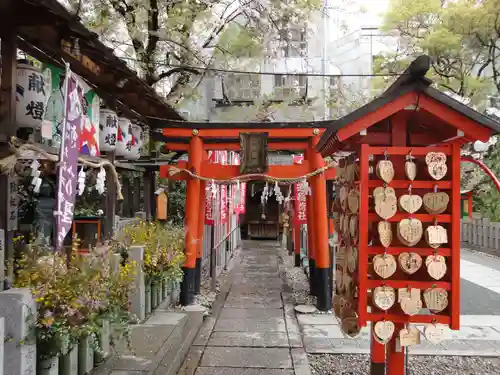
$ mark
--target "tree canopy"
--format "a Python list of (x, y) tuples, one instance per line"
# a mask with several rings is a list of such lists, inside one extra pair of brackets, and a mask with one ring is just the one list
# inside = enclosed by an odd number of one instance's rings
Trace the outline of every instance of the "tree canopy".
[(257, 0), (237, 1), (231, 0), (59, 0), (67, 3), (74, 13), (78, 15), (89, 28), (99, 34), (103, 41), (114, 46), (139, 72), (150, 86), (168, 81), (167, 97), (172, 104), (178, 103), (194, 89), (205, 76), (207, 70), (194, 67), (204, 68), (213, 66), (216, 60), (218, 67), (225, 63), (246, 61), (253, 58), (276, 53), (278, 49), (267, 48), (265, 42), (274, 35), (281, 35), (281, 40), (286, 42), (289, 35), (286, 31), (289, 25), (305, 25), (311, 12), (319, 8), (321, 0), (269, 0), (265, 2)]
[(400, 72), (414, 57), (423, 53), (428, 54), (432, 59), (432, 68), (429, 74), (441, 90), (471, 99), (471, 104), (481, 107), (488, 105), (486, 100), (489, 95), (497, 96), (500, 92), (500, 0), (391, 0), (385, 18), (384, 30), (395, 33), (399, 38), (399, 47), (397, 52), (384, 55), (377, 59), (376, 64), (379, 72), (387, 71)]

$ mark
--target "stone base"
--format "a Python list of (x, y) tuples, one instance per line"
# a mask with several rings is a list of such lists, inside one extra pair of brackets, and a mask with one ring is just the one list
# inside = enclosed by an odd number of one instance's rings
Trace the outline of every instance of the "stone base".
[(59, 375), (78, 375), (78, 355), (79, 357), (78, 345), (75, 345), (67, 354), (60, 357), (59, 360)]
[(88, 337), (80, 340), (78, 348), (78, 375), (86, 375), (90, 373), (94, 366), (94, 351), (90, 344), (91, 339)]
[(59, 357), (56, 357), (41, 361), (37, 364), (37, 375), (59, 375)]

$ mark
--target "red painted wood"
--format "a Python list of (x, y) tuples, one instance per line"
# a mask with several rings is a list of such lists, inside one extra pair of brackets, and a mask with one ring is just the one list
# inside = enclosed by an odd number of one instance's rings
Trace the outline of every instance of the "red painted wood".
[[(412, 217), (419, 220), (424, 223), (434, 222), (435, 219), (439, 223), (451, 223), (451, 215), (443, 214), (439, 215), (423, 214), (416, 214), (410, 215), (406, 213), (398, 212), (392, 218), (385, 220), (391, 222), (398, 222), (406, 218)], [(382, 221), (385, 219), (380, 218), (376, 213), (369, 213), (368, 217), (370, 221)]]
[(395, 323), (432, 323), (434, 322), (444, 324), (450, 324), (451, 320), (449, 316), (445, 315), (434, 315), (436, 314), (428, 315), (420, 315), (408, 316), (397, 314), (386, 312), (388, 313), (368, 313), (367, 316), (369, 321), (373, 321), (386, 320), (391, 321)]
[(404, 325), (400, 323), (397, 323), (393, 338), (390, 341), (387, 345), (387, 362), (386, 375), (405, 375), (405, 348), (399, 345), (399, 341), (400, 340), (396, 339), (399, 335), (400, 330), (404, 328)]
[[(186, 228), (185, 251), (186, 261), (185, 259), (184, 267), (193, 269), (196, 268), (198, 224), (200, 213), (200, 196), (201, 182), (197, 179), (190, 179), (187, 184), (186, 205), (185, 228)], [(190, 142), (189, 159), (189, 165), (192, 170), (199, 173), (202, 164), (203, 154), (203, 143), (200, 137), (193, 137)]]
[(397, 289), (411, 287), (422, 290), (434, 287), (442, 288), (446, 290), (451, 290), (451, 283), (444, 281), (426, 281), (404, 280), (383, 279), (379, 280), (367, 280), (367, 284), (368, 288), (374, 288), (378, 286), (389, 286)]
[(395, 155), (407, 155), (411, 152), (412, 156), (424, 156), (430, 152), (442, 152), (447, 155), (451, 155), (451, 147), (444, 145), (445, 146), (427, 147), (369, 147), (368, 152), (373, 155), (384, 155), (384, 151), (388, 150), (388, 156)]
[(359, 241), (358, 245), (359, 249), (358, 270), (358, 289), (359, 293), (358, 312), (360, 326), (366, 326), (367, 320), (367, 311), (366, 304), (368, 288), (367, 286), (368, 278), (368, 257), (364, 254), (368, 254), (368, 234), (369, 230), (368, 226), (369, 214), (369, 188), (368, 184), (369, 172), (369, 145), (361, 145), (361, 150), (359, 158), (360, 184), (359, 188), (360, 192), (359, 223)]
[(492, 134), (491, 130), (479, 124), (451, 108), (433, 99), (426, 95), (421, 95), (419, 101), (419, 106), (431, 113), (438, 118), (444, 121), (451, 126), (463, 131), (465, 136), (473, 140), (480, 140), (484, 142), (488, 141)]
[[(392, 246), (387, 249), (381, 247), (373, 246), (368, 247), (368, 254), (372, 255), (388, 253), (387, 254), (399, 255), (401, 253), (408, 252), (410, 248), (406, 247), (392, 247)], [(417, 253), (422, 256), (429, 256), (435, 254), (435, 250), (431, 248), (420, 248), (412, 247), (410, 251)], [(437, 254), (447, 257), (451, 256), (451, 248), (442, 248), (440, 247)]]
[[(290, 138), (291, 140), (294, 138), (308, 138), (314, 136), (314, 129), (309, 128), (265, 129), (266, 128), (258, 129), (241, 129), (232, 127), (229, 123), (227, 129), (198, 129), (198, 136), (205, 138), (239, 138), (239, 133), (268, 133), (268, 138), (270, 141), (274, 138)], [(167, 128), (162, 131), (163, 135), (171, 137), (189, 138), (193, 136), (193, 129), (177, 128)], [(319, 136), (324, 133), (325, 129), (319, 129)]]
[[(279, 150), (288, 150), (301, 151), (305, 150), (309, 143), (306, 142), (274, 142), (270, 141), (268, 144), (268, 150), (274, 151)], [(233, 143), (217, 143), (205, 144), (205, 149), (208, 150), (235, 151), (239, 151), (241, 148), (240, 143), (235, 142)], [(187, 151), (189, 146), (188, 144), (182, 143), (172, 143), (168, 142), (170, 143), (166, 143), (165, 148), (170, 151)]]
[(452, 252), (451, 263), (451, 280), (452, 284), (451, 301), (451, 316), (452, 316), (450, 328), (456, 330), (460, 329), (460, 245), (461, 215), (460, 176), (461, 178), (460, 167), (460, 149), (459, 145), (454, 145), (451, 163), (452, 169), (452, 180), (453, 186), (451, 200), (452, 213), (451, 232), (451, 248)]
[[(451, 189), (452, 185), (451, 181), (420, 181), (398, 180), (393, 180), (390, 184), (391, 187), (396, 188), (408, 189), (411, 185), (412, 189), (433, 189), (436, 185), (439, 190), (447, 189)], [(380, 187), (384, 186), (384, 181), (380, 180), (370, 180), (367, 185), (371, 188)]]
[(375, 111), (368, 114), (344, 127), (337, 132), (336, 137), (340, 142), (344, 141), (377, 123), (387, 118), (408, 106), (408, 105), (416, 103), (417, 97), (414, 92), (409, 92), (382, 106)]

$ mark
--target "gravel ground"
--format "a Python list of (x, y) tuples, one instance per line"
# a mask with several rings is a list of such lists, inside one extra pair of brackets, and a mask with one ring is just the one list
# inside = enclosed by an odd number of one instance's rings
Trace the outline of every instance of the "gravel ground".
[(287, 250), (282, 248), (280, 252), (280, 256), (282, 263), (285, 268), (285, 275), (287, 280), (287, 284), (292, 290), (295, 300), (296, 304), (300, 305), (303, 304), (307, 304), (316, 305), (316, 297), (309, 295), (309, 281), (302, 267), (295, 267), (294, 264), (295, 261), (294, 256), (290, 256)]
[[(430, 356), (410, 356), (408, 360), (408, 365), (406, 375), (496, 375), (500, 374), (500, 358), (474, 357)], [(369, 356), (365, 355), (340, 355), (326, 354), (324, 355), (309, 355), (308, 358), (312, 375), (368, 375), (370, 369)]]

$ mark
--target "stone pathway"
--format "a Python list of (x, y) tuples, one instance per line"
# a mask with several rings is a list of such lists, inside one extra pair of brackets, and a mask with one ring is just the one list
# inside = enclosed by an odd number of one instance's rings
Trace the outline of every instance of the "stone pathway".
[(279, 248), (276, 242), (246, 241), (240, 254), (241, 260), (232, 271), (226, 290), (221, 292), (219, 306), (214, 306), (213, 316), (207, 319), (191, 349), (178, 375), (309, 375), (307, 356), (303, 348), (299, 330), (293, 309), (293, 304), (284, 297), (284, 287), (281, 279), (278, 257)]

